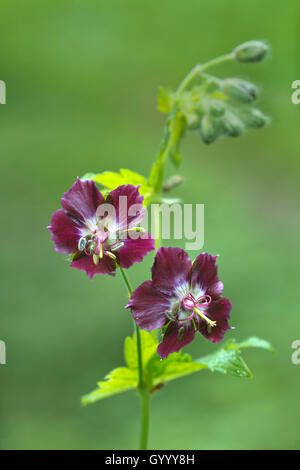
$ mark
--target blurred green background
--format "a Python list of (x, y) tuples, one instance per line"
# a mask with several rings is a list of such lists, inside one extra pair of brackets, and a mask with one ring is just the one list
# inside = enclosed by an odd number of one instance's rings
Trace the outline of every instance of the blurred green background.
[[(63, 192), (81, 175), (89, 171), (117, 170), (125, 166), (147, 175), (159, 146), (164, 119), (156, 109), (156, 98), (159, 85), (175, 87), (195, 64), (230, 51), (241, 42), (251, 39), (266, 39), (272, 46), (272, 58), (261, 64), (228, 64), (214, 70), (221, 76), (239, 76), (256, 82), (261, 88), (260, 108), (273, 119), (268, 129), (250, 131), (239, 139), (222, 140), (211, 146), (204, 146), (196, 133), (190, 133), (183, 143), (181, 172), (187, 184), (169, 195), (182, 197), (185, 203), (205, 203), (205, 251), (219, 254), (220, 274), (233, 305), (231, 320), (236, 329), (231, 335), (240, 340), (255, 334), (272, 342), (276, 349), (275, 355), (260, 350), (246, 351), (244, 356), (255, 376), (252, 381), (203, 372), (172, 382), (153, 398), (150, 446), (154, 449), (293, 449), (300, 448), (299, 367), (291, 363), (291, 342), (300, 338), (299, 293), (299, 142), (300, 108), (291, 104), (291, 82), (300, 78), (299, 34), (299, 2), (195, 0), (164, 0), (148, 2), (116, 0), (87, 2), (75, 0), (1, 1), (0, 24), (0, 78), (7, 84), (7, 104), (0, 107), (2, 267), (0, 338), (7, 343), (7, 365), (0, 366), (0, 446), (5, 449), (114, 449), (137, 448), (139, 427), (139, 403), (134, 393), (123, 394), (84, 408), (80, 406), (80, 396), (91, 390), (110, 369), (123, 364), (122, 345), (125, 336), (131, 334), (132, 324), (129, 312), (124, 310), (126, 295), (121, 279), (99, 276), (90, 281), (84, 273), (69, 268), (65, 258), (55, 253), (46, 228)], [(153, 256), (149, 255), (144, 263), (136, 265), (128, 272), (134, 286), (149, 277)], [(186, 350), (197, 357), (217, 349), (199, 336)], [(170, 163), (167, 174), (176, 172)]]

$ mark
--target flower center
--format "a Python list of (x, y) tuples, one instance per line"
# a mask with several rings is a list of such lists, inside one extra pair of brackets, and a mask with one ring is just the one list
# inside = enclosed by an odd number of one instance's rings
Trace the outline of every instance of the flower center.
[(203, 319), (212, 327), (216, 326), (216, 322), (211, 320), (206, 316), (204, 312), (206, 308), (211, 302), (211, 297), (208, 295), (203, 295), (196, 299), (194, 297), (191, 293), (182, 300), (182, 305), (183, 309), (191, 313), (187, 318), (177, 320), (181, 323), (185, 323), (193, 320), (196, 314), (197, 320), (199, 317)]
[(97, 265), (103, 257), (105, 255), (109, 257), (114, 260), (118, 259), (114, 253), (124, 246), (124, 241), (121, 240), (127, 237), (123, 237), (127, 232), (132, 231), (139, 231), (143, 230), (139, 227), (135, 227), (131, 228), (125, 229), (112, 234), (108, 231), (103, 231), (95, 229), (92, 233), (80, 238), (78, 242), (78, 250), (85, 253), (87, 255), (92, 255), (94, 264)]

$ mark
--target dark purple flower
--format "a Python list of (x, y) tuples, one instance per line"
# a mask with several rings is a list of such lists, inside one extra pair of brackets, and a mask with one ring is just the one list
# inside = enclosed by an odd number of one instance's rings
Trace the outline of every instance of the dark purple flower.
[(102, 273), (114, 275), (116, 264), (127, 269), (136, 262), (140, 262), (148, 252), (154, 249), (154, 240), (146, 233), (138, 233), (142, 231), (137, 225), (144, 219), (143, 196), (139, 195), (138, 187), (130, 185), (123, 185), (110, 192), (105, 199), (93, 181), (83, 181), (78, 178), (69, 191), (64, 194), (61, 200), (62, 209), (55, 212), (52, 217), (51, 224), (48, 228), (51, 232), (51, 237), (55, 244), (55, 250), (60, 253), (71, 255), (72, 259), (71, 267), (86, 271), (87, 275), (92, 278), (94, 274)]
[(228, 323), (231, 306), (229, 299), (220, 296), (223, 290), (223, 283), (218, 279), (216, 257), (205, 253), (200, 254), (193, 263), (185, 251), (179, 248), (169, 248), (159, 248), (152, 269), (152, 281), (145, 281), (134, 291), (129, 302), (126, 307), (131, 309), (133, 317), (138, 326), (146, 330), (152, 330), (166, 327), (163, 340), (158, 347), (158, 352), (162, 358), (166, 358), (170, 353), (178, 351), (193, 340), (196, 331), (200, 332), (204, 337), (215, 343), (219, 343), (227, 330), (231, 328)]

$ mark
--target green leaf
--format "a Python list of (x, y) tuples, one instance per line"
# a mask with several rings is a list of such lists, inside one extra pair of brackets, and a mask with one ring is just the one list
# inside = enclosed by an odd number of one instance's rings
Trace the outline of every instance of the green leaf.
[(166, 113), (170, 113), (174, 102), (174, 92), (170, 89), (160, 87), (158, 95), (158, 110), (161, 112)]
[[(273, 351), (272, 346), (266, 341), (256, 337), (251, 337), (240, 343), (231, 340), (220, 349), (213, 353), (195, 361), (191, 357), (189, 354), (185, 354), (181, 351), (177, 353), (170, 354), (167, 358), (162, 360), (157, 353), (157, 333), (140, 330), (142, 348), (144, 381), (147, 388), (150, 392), (153, 392), (172, 380), (206, 369), (238, 377), (254, 377), (241, 355), (240, 349), (251, 347), (256, 347), (267, 350)], [(134, 333), (133, 337), (126, 337), (124, 345), (124, 353), (127, 366), (115, 369), (106, 376), (104, 381), (98, 383), (98, 388), (82, 398), (82, 404), (84, 405), (95, 402), (104, 398), (133, 389), (136, 389), (138, 385), (138, 365), (136, 335)]]
[[(143, 367), (146, 383), (149, 391), (158, 385), (163, 385), (167, 382), (174, 379), (197, 371), (208, 366), (193, 362), (190, 355), (181, 353), (183, 352), (170, 354), (166, 359), (161, 360), (160, 356), (157, 353), (158, 342), (156, 338), (156, 334), (151, 333), (141, 330), (140, 332), (142, 345)], [(125, 341), (125, 357), (128, 367), (137, 369), (138, 365), (136, 338), (135, 334), (132, 338), (128, 337)]]
[(234, 339), (233, 339), (222, 348), (215, 352), (196, 361), (206, 365), (213, 372), (217, 371), (224, 374), (227, 374), (239, 377), (254, 377), (241, 355), (240, 349), (245, 348), (254, 347), (264, 349), (270, 351), (275, 351), (268, 341), (255, 337), (251, 337), (238, 344)]
[[(145, 331), (140, 329), (140, 334), (142, 346), (142, 351), (143, 367), (146, 367), (149, 360), (155, 353), (158, 345), (157, 341), (155, 337), (157, 335)], [(137, 346), (136, 340), (136, 336), (134, 333), (133, 337), (126, 337), (124, 345), (124, 350), (125, 360), (129, 368), (133, 369), (138, 367)]]
[(117, 394), (136, 388), (138, 383), (138, 376), (137, 371), (125, 367), (121, 367), (113, 370), (106, 376), (104, 381), (98, 383), (98, 389), (94, 390), (88, 394), (82, 397), (81, 402), (84, 405), (90, 404), (100, 400), (111, 396)]
[(85, 174), (81, 177), (79, 178), (83, 181), (88, 180), (92, 180), (94, 179), (96, 175), (95, 173), (90, 173), (90, 172)]
[(163, 160), (160, 158), (162, 154), (160, 154), (157, 160), (152, 167), (149, 178), (149, 183), (152, 188), (154, 188), (154, 191), (157, 192), (160, 190), (160, 187), (162, 183), (163, 177), (163, 168), (164, 170)]
[(196, 361), (206, 365), (209, 369), (213, 372), (217, 371), (223, 374), (227, 374), (239, 377), (253, 377), (251, 372), (247, 365), (242, 358), (237, 350), (232, 349), (232, 350), (222, 349), (210, 355), (204, 357)]
[(130, 184), (134, 186), (140, 186), (139, 190), (140, 194), (144, 196), (144, 204), (148, 205), (151, 199), (152, 189), (145, 177), (137, 173), (127, 169), (120, 169), (119, 173), (107, 171), (94, 175), (93, 179), (95, 182), (100, 184), (108, 190), (112, 190), (121, 185), (125, 185)]
[(254, 337), (250, 337), (246, 340), (240, 343), (234, 343), (233, 342), (232, 347), (238, 348), (236, 349), (245, 348), (254, 347), (267, 350), (274, 353), (274, 349), (272, 345), (267, 341), (253, 336)]
[(185, 376), (198, 371), (204, 368), (207, 368), (207, 366), (198, 362), (193, 361), (189, 354), (183, 354), (181, 350), (180, 352), (171, 354), (165, 359), (161, 360), (157, 354), (149, 361), (147, 373), (148, 373), (148, 378), (151, 378), (151, 386), (155, 387), (158, 385), (164, 385), (165, 383), (180, 377)]
[(174, 152), (170, 152), (170, 156), (172, 160), (175, 165), (175, 166), (179, 166), (181, 161), (181, 156), (179, 152), (175, 151)]
[(176, 166), (179, 166), (181, 159), (179, 152), (179, 147), (181, 139), (185, 132), (187, 123), (186, 118), (183, 114), (177, 113), (170, 123), (170, 142), (168, 150), (168, 155)]
[(179, 165), (181, 158), (179, 152), (180, 141), (184, 134), (187, 126), (186, 119), (183, 114), (179, 113), (175, 109), (168, 118), (158, 157), (150, 172), (149, 184), (153, 189), (154, 195), (159, 195), (161, 189), (163, 177), (163, 173), (166, 160), (170, 158), (177, 167)]

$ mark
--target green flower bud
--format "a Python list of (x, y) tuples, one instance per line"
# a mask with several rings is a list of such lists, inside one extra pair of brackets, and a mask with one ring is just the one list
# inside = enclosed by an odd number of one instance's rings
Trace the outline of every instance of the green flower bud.
[(194, 130), (199, 128), (200, 122), (200, 118), (199, 114), (192, 112), (190, 112), (187, 117), (187, 126), (189, 130)]
[(250, 109), (248, 113), (244, 113), (242, 117), (245, 124), (249, 127), (255, 128), (259, 128), (263, 127), (269, 123), (270, 119), (259, 110), (257, 109)]
[(214, 142), (216, 139), (219, 133), (217, 122), (215, 120), (211, 115), (207, 114), (205, 114), (200, 124), (200, 134), (202, 139), (204, 143), (208, 144)]
[(237, 137), (241, 135), (244, 131), (245, 127), (241, 119), (231, 112), (227, 111), (223, 119), (222, 120), (223, 126), (226, 134), (232, 137)]
[(210, 105), (209, 108), (209, 113), (214, 117), (220, 117), (224, 115), (225, 111), (225, 105), (223, 101), (219, 100), (213, 100)]
[(234, 78), (224, 80), (223, 91), (226, 93), (232, 98), (245, 103), (251, 102), (255, 100), (257, 96), (257, 90), (256, 86), (249, 82), (242, 80)]
[(182, 176), (178, 175), (174, 175), (171, 177), (164, 183), (162, 188), (163, 192), (167, 192), (183, 183), (183, 179)]
[(248, 41), (236, 47), (233, 52), (236, 60), (242, 62), (258, 62), (263, 60), (266, 56), (269, 51), (269, 46), (265, 42), (261, 41)]

